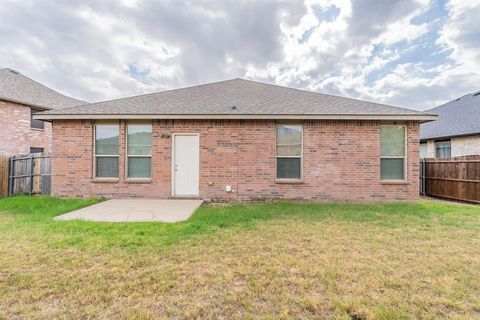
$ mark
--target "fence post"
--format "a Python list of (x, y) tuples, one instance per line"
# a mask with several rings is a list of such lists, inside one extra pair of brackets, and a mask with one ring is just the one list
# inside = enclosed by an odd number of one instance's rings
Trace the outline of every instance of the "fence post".
[(421, 166), (422, 184), (421, 189), (422, 187), (422, 195), (426, 195), (426, 163), (425, 158), (422, 158), (422, 166)]
[(422, 195), (423, 195), (423, 179), (422, 175), (423, 167), (423, 160), (424, 159), (420, 158), (419, 165), (419, 194)]
[(8, 194), (9, 196), (13, 195), (14, 187), (14, 181), (13, 177), (15, 168), (14, 167), (14, 156), (10, 157), (9, 175), (9, 179)]
[(33, 185), (34, 167), (34, 157), (32, 153), (30, 156), (30, 178), (29, 191), (29, 195), (31, 196), (33, 192)]

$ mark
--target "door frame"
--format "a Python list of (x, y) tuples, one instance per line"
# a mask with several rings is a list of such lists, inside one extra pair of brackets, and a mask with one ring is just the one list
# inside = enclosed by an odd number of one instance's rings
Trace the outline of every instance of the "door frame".
[[(194, 132), (190, 133), (186, 132), (188, 133), (172, 133), (171, 162), (171, 196), (174, 197), (198, 197), (200, 194), (200, 138), (200, 133), (196, 133)], [(197, 194), (187, 195), (176, 195), (175, 192), (175, 137), (178, 136), (197, 136), (198, 146), (197, 144), (198, 156), (197, 170), (198, 174), (198, 187)]]

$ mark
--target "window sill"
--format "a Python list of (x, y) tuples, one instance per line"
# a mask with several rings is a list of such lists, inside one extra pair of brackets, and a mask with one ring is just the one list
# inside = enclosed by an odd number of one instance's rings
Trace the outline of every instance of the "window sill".
[(43, 132), (44, 130), (45, 132), (45, 128), (32, 128), (31, 126), (30, 130), (39, 131)]
[(126, 178), (125, 181), (125, 183), (140, 184), (148, 184), (152, 182), (152, 179), (150, 178)]
[(407, 180), (381, 180), (381, 184), (386, 185), (407, 185), (411, 183)]
[(119, 179), (117, 178), (94, 178), (90, 180), (92, 181), (90, 182), (95, 183), (118, 183), (119, 181)]
[(278, 184), (302, 184), (305, 182), (301, 179), (276, 179), (276, 181), (274, 181)]

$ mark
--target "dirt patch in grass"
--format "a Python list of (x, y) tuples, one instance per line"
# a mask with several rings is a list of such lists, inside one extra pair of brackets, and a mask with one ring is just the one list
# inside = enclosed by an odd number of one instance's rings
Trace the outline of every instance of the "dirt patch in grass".
[[(4, 234), (0, 247), (0, 318), (165, 318), (178, 319), (201, 318), (230, 319), (258, 318), (265, 319), (315, 319), (336, 318), (343, 319), (480, 318), (480, 244), (479, 213), (469, 207), (460, 207), (430, 202), (423, 202), (403, 209), (400, 205), (376, 206), (275, 204), (219, 208), (203, 208), (191, 222), (174, 228), (159, 224), (104, 225), (100, 224), (63, 224), (52, 227), (52, 220), (28, 219), (28, 214), (0, 222), (0, 231)], [(121, 230), (133, 234), (120, 237)], [(187, 230), (184, 237), (176, 233)], [(243, 217), (229, 217), (244, 213)], [(84, 239), (80, 246), (77, 239)], [(14, 225), (22, 234), (15, 232)]]

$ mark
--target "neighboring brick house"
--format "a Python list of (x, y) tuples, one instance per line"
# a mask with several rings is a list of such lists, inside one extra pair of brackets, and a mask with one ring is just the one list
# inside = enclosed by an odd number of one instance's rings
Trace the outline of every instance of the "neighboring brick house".
[(14, 70), (3, 67), (0, 71), (0, 154), (13, 155), (34, 152), (51, 152), (51, 123), (32, 119), (32, 114), (41, 111), (84, 104), (86, 102), (65, 96), (25, 76)]
[(420, 128), (420, 154), (421, 158), (443, 158), (474, 155), (480, 155), (480, 91), (466, 95), (424, 112), (436, 114), (439, 116), (438, 121), (422, 124)]
[(141, 197), (152, 198), (195, 197), (214, 200), (247, 200), (280, 199), (371, 201), (416, 200), (418, 196), (419, 164), (418, 147), (420, 123), (437, 119), (434, 115), (357, 100), (271, 85), (240, 79), (234, 79), (215, 83), (39, 113), (34, 118), (53, 121), (53, 168), (52, 187), (53, 195), (65, 197)]

